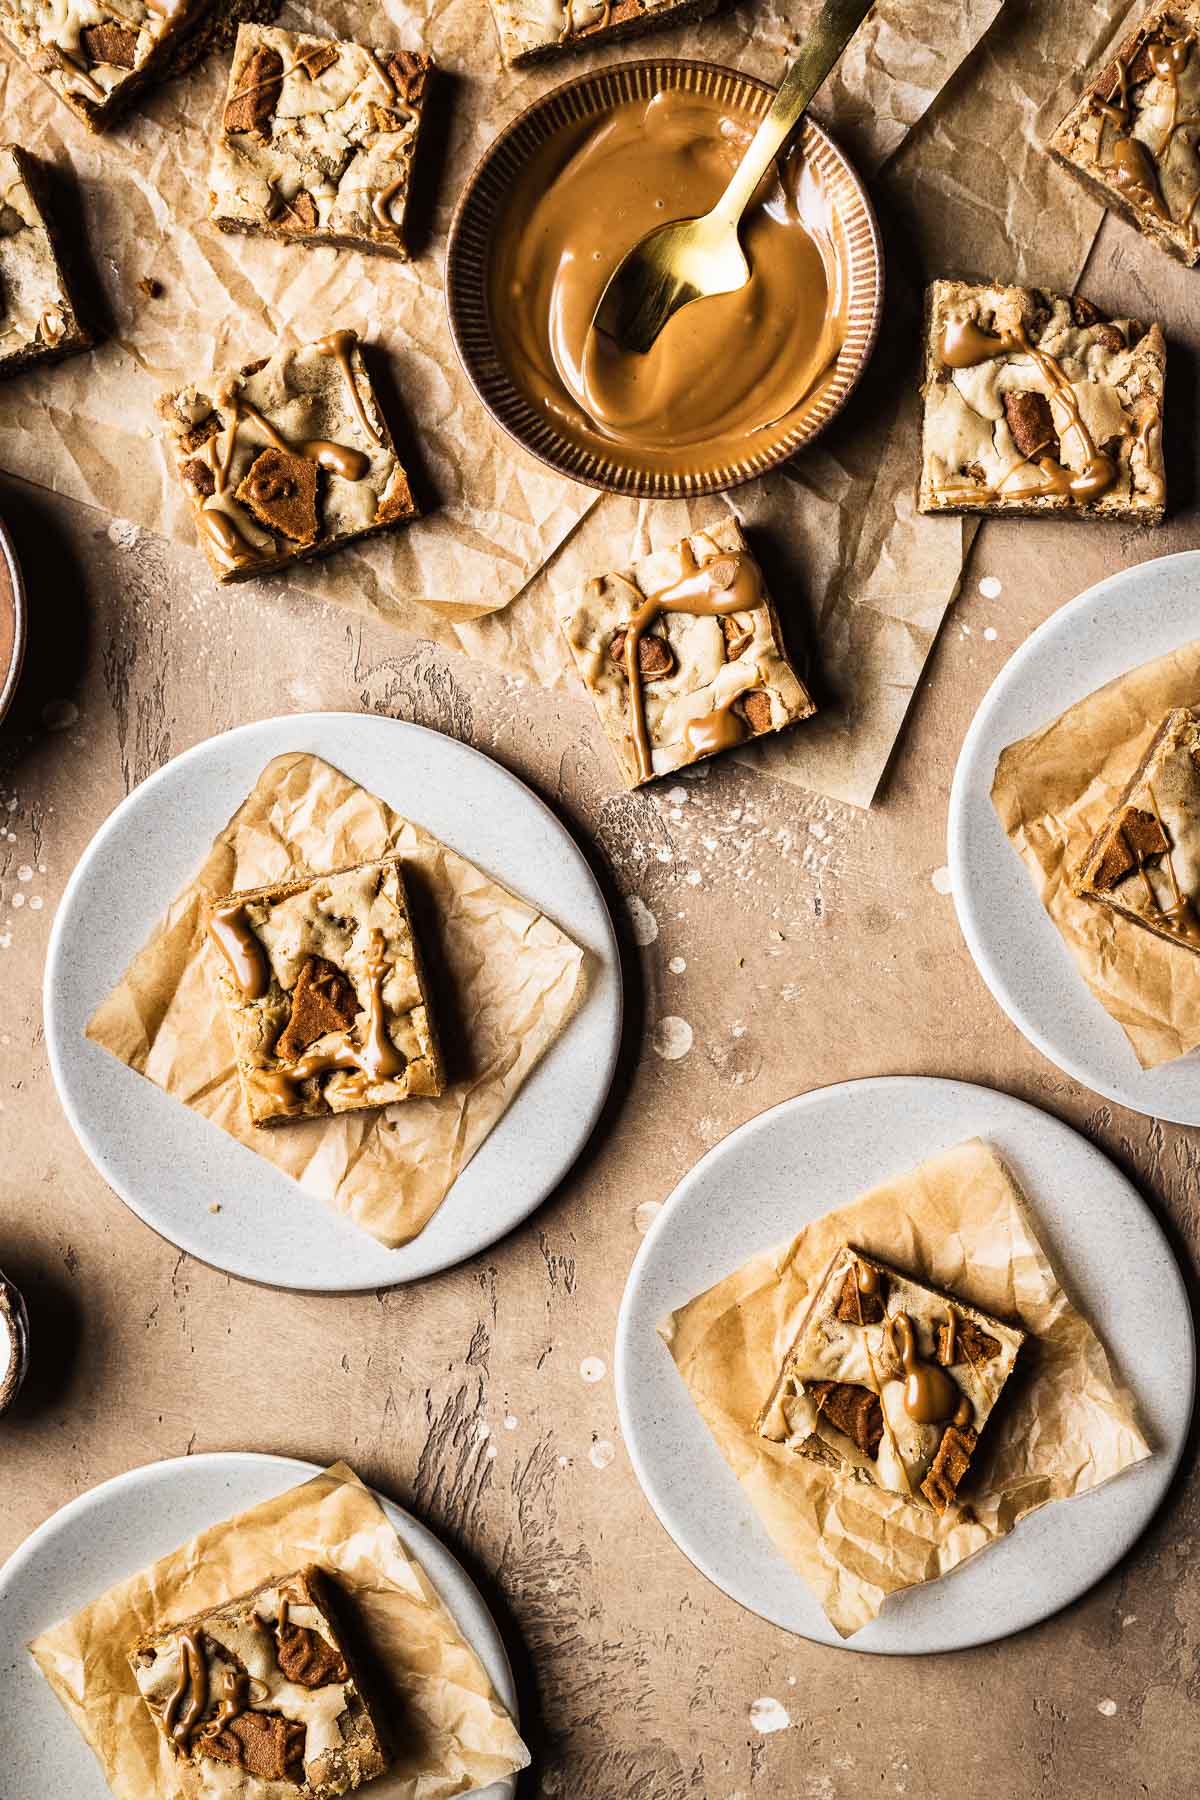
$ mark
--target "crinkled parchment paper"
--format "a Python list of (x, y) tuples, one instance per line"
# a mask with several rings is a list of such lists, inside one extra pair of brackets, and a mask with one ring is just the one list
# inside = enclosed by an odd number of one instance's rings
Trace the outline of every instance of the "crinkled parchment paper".
[[(578, 1007), (586, 982), (585, 953), (542, 914), (330, 765), (305, 752), (274, 758), (112, 993), (89, 1021), (86, 1035), (393, 1248), (417, 1235)], [(251, 1126), (245, 1111), (206, 925), (206, 905), (219, 895), (301, 873), (327, 870), (401, 853), (417, 930), (426, 951), (432, 1006), (441, 1033), (450, 1084), (440, 1097), (407, 1100), (384, 1109), (262, 1130)]]
[[(1151, 1453), (1135, 1421), (1133, 1400), (1115, 1377), (1099, 1338), (1066, 1297), (1040, 1243), (1023, 1195), (997, 1156), (981, 1141), (972, 1139), (814, 1222), (789, 1243), (760, 1255), (670, 1316), (660, 1328), (690, 1394), (780, 1552), (804, 1578), (840, 1635), (849, 1636), (877, 1615), (889, 1594), (945, 1574), (1044, 1504), (1092, 1490)], [(846, 1242), (1024, 1328), (1033, 1335), (972, 1461), (964, 1509), (941, 1517), (894, 1494), (836, 1477), (755, 1433), (754, 1422), (835, 1249)]]
[(1154, 732), (1169, 710), (1200, 702), (1200, 641), (1194, 641), (1121, 677), (1082, 700), (1045, 727), (1004, 750), (998, 761), (991, 797), (1007, 834), (1027, 865), (1043, 903), (1092, 993), (1124, 1030), (1142, 1067), (1149, 1069), (1200, 1046), (1200, 958), (1098, 904), (1075, 897), (1068, 879), (1137, 768)]
[(399, 1751), (393, 1770), (370, 1787), (377, 1800), (443, 1800), (481, 1788), (529, 1764), (528, 1752), (477, 1658), (419, 1565), (410, 1558), (379, 1503), (344, 1463), (200, 1535), (116, 1586), (37, 1638), (29, 1647), (43, 1675), (100, 1761), (116, 1800), (144, 1800), (148, 1794), (176, 1795), (175, 1759), (139, 1694), (124, 1653), (141, 1634), (251, 1590), (264, 1581), (313, 1561), (335, 1573), (353, 1601), (355, 1615), (386, 1684)]

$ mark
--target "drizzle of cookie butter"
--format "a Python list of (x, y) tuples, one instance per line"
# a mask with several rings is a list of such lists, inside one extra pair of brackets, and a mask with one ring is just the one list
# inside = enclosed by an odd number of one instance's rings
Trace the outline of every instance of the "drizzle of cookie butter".
[(739, 695), (708, 713), (688, 721), (684, 731), (684, 740), (687, 748), (693, 757), (698, 758), (733, 748), (745, 740), (747, 733), (745, 723), (735, 709)]
[(879, 1272), (875, 1267), (856, 1260), (856, 1284), (858, 1292), (864, 1297), (869, 1298), (878, 1296), (880, 1289), (880, 1277)]
[(370, 472), (370, 458), (364, 453), (347, 446), (321, 439), (304, 440), (296, 444), (289, 443), (256, 408), (238, 396), (237, 404), (239, 412), (254, 423), (272, 447), (286, 454), (298, 454), (350, 482), (360, 481)]
[(1170, 215), (1159, 196), (1153, 153), (1139, 140), (1127, 135), (1119, 135), (1114, 144), (1110, 163), (1114, 184), (1134, 202), (1144, 207), (1160, 220), (1169, 221)]
[(1159, 191), (1158, 174), (1176, 133), (1191, 126), (1200, 125), (1200, 117), (1179, 118), (1180, 90), (1179, 79), (1200, 39), (1191, 27), (1171, 37), (1150, 37), (1145, 44), (1146, 54), (1155, 76), (1169, 85), (1170, 101), (1167, 125), (1157, 146), (1153, 148), (1131, 135), (1130, 69), (1126, 59), (1116, 59), (1117, 91), (1108, 101), (1098, 100), (1095, 109), (1118, 133), (1107, 168), (1111, 171), (1114, 184), (1127, 195), (1131, 203), (1142, 206), (1163, 223), (1180, 223), (1187, 229), (1191, 242), (1196, 243), (1195, 211), (1200, 199), (1200, 187), (1180, 220), (1175, 220)]
[(1200, 942), (1200, 922), (1192, 900), (1181, 888), (1174, 862), (1174, 845), (1165, 824), (1152, 786), (1147, 784), (1147, 794), (1153, 814), (1167, 846), (1161, 857), (1172, 892), (1172, 903), (1170, 907), (1161, 906), (1147, 875), (1144, 863), (1136, 854), (1123, 827), (1120, 832), (1127, 849), (1136, 861), (1152, 914), (1175, 935), (1189, 942)]
[[(285, 1108), (296, 1105), (300, 1085), (314, 1077), (335, 1072), (359, 1073), (367, 1082), (384, 1082), (398, 1077), (407, 1065), (407, 1057), (394, 1045), (388, 1033), (382, 989), (390, 965), (386, 957), (384, 933), (376, 928), (370, 934), (366, 969), (369, 985), (367, 1020), (361, 1046), (346, 1035), (326, 1049), (310, 1051), (289, 1067), (260, 1071), (260, 1079)], [(280, 1598), (286, 1619), (286, 1595)]]
[(969, 1425), (973, 1414), (971, 1403), (954, 1382), (940, 1367), (925, 1360), (918, 1355), (912, 1322), (907, 1313), (900, 1310), (888, 1319), (884, 1332), (885, 1341), (902, 1366), (905, 1378), (904, 1409), (917, 1424), (936, 1424), (950, 1421), (960, 1430)]
[(392, 200), (407, 186), (408, 175), (401, 175), (385, 187), (375, 192), (371, 199), (372, 214), (381, 227), (398, 234), (399, 228), (389, 211)]
[[(249, 923), (244, 904), (233, 902), (214, 908), (208, 923), (209, 935), (222, 953), (234, 979), (247, 1000), (263, 999), (270, 987), (270, 968), (264, 948)], [(224, 516), (213, 514), (213, 519)]]
[(200, 1720), (208, 1704), (208, 1671), (203, 1649), (203, 1633), (197, 1630), (184, 1630), (179, 1634), (180, 1670), (176, 1686), (168, 1699), (163, 1717), (164, 1730), (181, 1749), (188, 1751)]
[[(1083, 457), (1084, 469), (1073, 473), (1050, 455), (1038, 456), (1036, 463), (1024, 458), (1007, 470), (994, 487), (947, 487), (939, 490), (940, 499), (968, 498), (982, 504), (999, 498), (1019, 500), (1038, 496), (1055, 495), (1078, 505), (1098, 498), (1114, 484), (1118, 471), (1113, 459), (1099, 451), (1083, 418), (1074, 388), (1054, 356), (1030, 342), (1023, 322), (998, 334), (987, 333), (969, 319), (947, 320), (939, 339), (938, 352), (944, 365), (963, 370), (999, 356), (1019, 352), (1032, 359), (1049, 385), (1051, 400), (1057, 400), (1068, 421), (1059, 435), (1076, 434)], [(1005, 486), (1021, 468), (1036, 468), (1043, 479), (1015, 490)]]
[[(645, 632), (664, 612), (716, 617), (752, 610), (763, 603), (758, 567), (746, 553), (721, 553), (699, 564), (689, 540), (680, 549), (680, 575), (675, 581), (648, 595), (632, 615), (626, 629), (624, 653), (625, 670), (630, 689), (630, 714), (636, 765), (640, 779), (647, 780), (653, 775), (652, 754), (645, 712), (644, 694), (638, 645)], [(704, 720), (689, 721), (689, 740), (693, 725), (701, 729)], [(714, 728), (719, 733), (729, 734), (727, 725)], [(713, 748), (726, 747), (724, 736)]]
[(357, 335), (352, 329), (340, 328), (317, 340), (313, 347), (320, 353), (334, 357), (338, 363), (345, 381), (353, 408), (365, 433), (378, 446), (382, 447), (383, 439), (367, 415), (355, 380), (352, 361), (352, 352), (357, 340)]

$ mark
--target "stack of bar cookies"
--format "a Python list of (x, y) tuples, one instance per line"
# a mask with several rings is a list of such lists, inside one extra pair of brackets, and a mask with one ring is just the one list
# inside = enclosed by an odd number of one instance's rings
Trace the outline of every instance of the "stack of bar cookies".
[(349, 1643), (345, 1599), (332, 1576), (313, 1564), (270, 1579), (252, 1591), (194, 1617), (150, 1631), (133, 1645), (128, 1657), (140, 1695), (172, 1752), (177, 1791), (188, 1797), (232, 1792), (247, 1797), (293, 1795), (299, 1800), (334, 1800), (386, 1771), (390, 1758), (380, 1707)]
[(1200, 709), (1176, 708), (1165, 717), (1116, 806), (1092, 841), (1072, 879), (1072, 891), (1193, 954), (1200, 955)]
[(214, 381), (211, 394), (191, 385), (161, 397), (158, 409), (168, 428), (177, 474), (190, 499), (202, 546), (220, 582), (247, 579), (329, 551), (417, 516), (417, 505), (352, 331), (336, 329), (311, 345), (284, 349)]
[(512, 67), (541, 61), (561, 51), (627, 38), (662, 25), (702, 18), (714, 10), (718, 0), (490, 0), (503, 60)]
[(326, 244), (400, 258), (407, 256), (405, 224), (413, 161), (432, 69), (428, 56), (373, 48), (270, 27), (243, 25), (239, 30), (210, 178), (210, 214), (223, 231), (256, 233), (291, 243)]
[(253, 1125), (264, 1127), (369, 1110), (444, 1091), (443, 1064), (426, 991), (423, 960), (413, 930), (401, 859), (394, 857), (230, 894), (212, 904), (207, 931), (218, 955), (219, 980), (246, 1108)]
[(1104, 204), (1124, 214), (1147, 238), (1190, 266), (1200, 263), (1200, 0), (1158, 0), (1123, 41), (1113, 59), (1098, 74), (1049, 139), (1050, 153)]
[(44, 175), (32, 158), (15, 145), (0, 146), (0, 378), (35, 363), (56, 359), (91, 346), (91, 333), (80, 317), (44, 191)]
[(1166, 495), (1162, 442), (1166, 352), (1161, 328), (1126, 319), (1109, 320), (1087, 300), (1027, 288), (938, 280), (928, 290), (926, 307), (923, 436), (919, 501), (921, 512), (1098, 518), (1156, 524), (1163, 516)]
[(779, 1378), (756, 1423), (760, 1435), (846, 1478), (885, 1489), (942, 1514), (955, 1504), (980, 1438), (1014, 1369), (1026, 1333), (935, 1290), (846, 1244), (835, 1254), (783, 1363)]
[(560, 622), (579, 672), (616, 754), (626, 785), (632, 787), (808, 717), (816, 707), (788, 659), (778, 616), (764, 579), (736, 521), (729, 519), (613, 574), (590, 580), (564, 601)]

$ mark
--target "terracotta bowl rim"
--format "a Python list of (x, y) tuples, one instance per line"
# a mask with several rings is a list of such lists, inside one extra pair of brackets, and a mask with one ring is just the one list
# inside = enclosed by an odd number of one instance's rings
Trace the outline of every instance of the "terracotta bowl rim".
[(686, 57), (650, 57), (610, 64), (570, 78), (532, 100), (489, 143), (464, 184), (453, 213), (447, 240), (444, 280), (446, 312), (457, 356), (475, 394), (495, 423), (528, 454), (558, 474), (597, 490), (641, 497), (690, 498), (731, 489), (776, 468), (811, 443), (843, 409), (868, 366), (878, 338), (884, 298), (885, 255), (879, 226), (867, 186), (847, 154), (825, 128), (807, 114), (800, 129), (819, 143), (855, 196), (852, 220), (855, 240), (847, 260), (858, 269), (857, 346), (853, 362), (838, 368), (820, 412), (782, 436), (777, 445), (740, 464), (694, 474), (677, 475), (654, 469), (624, 468), (610, 464), (611, 474), (585, 465), (600, 460), (559, 437), (540, 445), (531, 442), (518, 415), (532, 411), (496, 350), (487, 331), (488, 369), (478, 367), (480, 332), (470, 333), (464, 315), (468, 289), (478, 296), (477, 309), (488, 318), (486, 263), (462, 237), (474, 203), (496, 157), (538, 114), (599, 83), (626, 80), (643, 72), (692, 71), (737, 82), (768, 95), (776, 91), (772, 84), (726, 64)]
[(0, 671), (0, 722), (4, 719), (14, 698), (21, 674), (26, 650), (28, 605), (23, 577), (12, 536), (4, 520), (0, 516), (0, 551), (12, 589), (14, 610), (13, 644), (8, 668)]

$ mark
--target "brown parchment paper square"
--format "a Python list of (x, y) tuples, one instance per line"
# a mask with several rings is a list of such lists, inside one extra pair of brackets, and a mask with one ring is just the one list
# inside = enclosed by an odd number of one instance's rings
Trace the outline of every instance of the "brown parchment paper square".
[[(39, 1635), (29, 1647), (43, 1675), (99, 1760), (116, 1800), (144, 1800), (152, 1794), (173, 1800), (180, 1794), (175, 1760), (137, 1690), (125, 1653), (139, 1636), (162, 1624), (186, 1618), (312, 1561), (335, 1573), (352, 1599), (355, 1616), (390, 1693), (398, 1756), (390, 1772), (370, 1785), (377, 1800), (437, 1800), (468, 1793), (528, 1765), (528, 1752), (483, 1668), (421, 1568), (408, 1554), (379, 1503), (343, 1462), (309, 1481), (204, 1531), (170, 1554), (111, 1588), (71, 1617)], [(220, 1765), (220, 1795), (242, 1793), (247, 1786), (228, 1765)]]
[[(838, 1633), (848, 1637), (877, 1615), (889, 1594), (945, 1574), (1009, 1531), (1037, 1507), (1096, 1487), (1151, 1454), (1134, 1417), (1133, 1401), (1114, 1375), (1098, 1337), (1070, 1302), (1038, 1241), (1027, 1203), (1009, 1172), (986, 1143), (971, 1139), (806, 1226), (792, 1242), (764, 1252), (668, 1317), (660, 1327), (689, 1392), (778, 1549), (809, 1585)], [(813, 1293), (837, 1247), (845, 1242), (1022, 1327), (1032, 1336), (971, 1461), (963, 1507), (942, 1517), (883, 1490), (843, 1480), (758, 1435), (754, 1426)]]
[[(417, 1235), (576, 1010), (586, 985), (585, 953), (541, 913), (317, 756), (293, 752), (273, 759), (113, 991), (89, 1021), (86, 1036), (244, 1144), (391, 1248)], [(451, 1083), (440, 1097), (407, 1100), (380, 1111), (296, 1123), (274, 1130), (255, 1129), (246, 1114), (206, 925), (207, 905), (223, 894), (301, 873), (315, 873), (400, 853), (422, 944)]]
[(1125, 674), (1077, 703), (1050, 724), (1001, 752), (991, 796), (1006, 833), (1026, 864), (1041, 899), (1092, 993), (1123, 1029), (1142, 1067), (1150, 1068), (1183, 1055), (1200, 1045), (1200, 957), (1071, 892), (1068, 879), (1138, 766), (1155, 730), (1170, 709), (1200, 702), (1200, 643), (1199, 639)]

